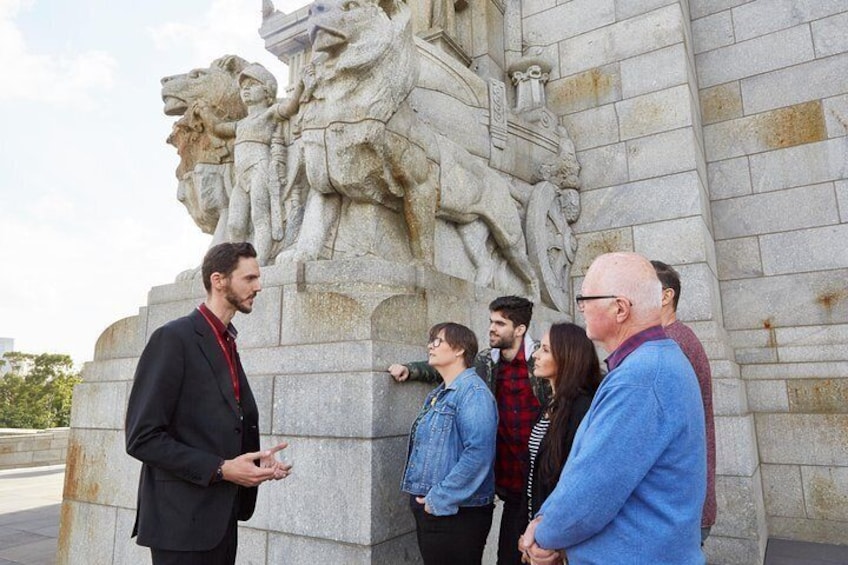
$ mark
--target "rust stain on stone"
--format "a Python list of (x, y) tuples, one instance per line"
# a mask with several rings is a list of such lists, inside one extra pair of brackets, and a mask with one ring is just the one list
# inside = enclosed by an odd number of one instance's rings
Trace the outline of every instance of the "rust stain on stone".
[(772, 149), (789, 147), (823, 140), (827, 138), (825, 119), (821, 102), (819, 100), (782, 108), (762, 114), (757, 118), (760, 140), (764, 146)]
[(828, 291), (821, 294), (816, 298), (816, 302), (824, 308), (825, 310), (830, 311), (842, 300), (848, 296), (848, 289), (841, 289), (834, 291)]
[(101, 465), (102, 463), (89, 462), (83, 446), (74, 438), (70, 438), (67, 453), (64, 489), (63, 497), (67, 500), (73, 500), (91, 502), (96, 501), (99, 490), (99, 485), (95, 482), (87, 482), (83, 474), (87, 465)]
[(813, 515), (823, 517), (830, 519), (844, 519), (846, 506), (848, 506), (848, 496), (841, 492), (837, 485), (831, 476), (826, 476), (819, 475), (812, 478), (808, 497), (812, 506)]
[(848, 379), (805, 379), (787, 381), (787, 389), (790, 412), (803, 413), (836, 414), (848, 413)]
[(777, 346), (776, 331), (774, 327), (773, 321), (771, 317), (768, 317), (762, 324), (764, 329), (768, 330), (768, 340), (766, 346), (772, 348), (778, 347)]
[(708, 124), (741, 117), (743, 115), (741, 95), (739, 90), (738, 83), (734, 82), (702, 90), (700, 94), (702, 118), (704, 124)]
[(74, 512), (71, 504), (66, 501), (62, 503), (60, 513), (60, 522), (57, 555), (57, 563), (70, 563), (70, 532), (74, 522)]
[(601, 68), (594, 68), (582, 73), (552, 83), (551, 98), (551, 105), (558, 111), (573, 111), (611, 102), (620, 99), (619, 88), (619, 78), (617, 73), (609, 72)]

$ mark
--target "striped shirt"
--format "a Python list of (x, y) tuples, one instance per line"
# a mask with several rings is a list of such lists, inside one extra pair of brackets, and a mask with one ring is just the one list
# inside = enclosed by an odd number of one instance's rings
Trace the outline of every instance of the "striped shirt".
[(532, 510), (533, 506), (532, 501), (533, 479), (536, 461), (540, 449), (541, 443), (547, 433), (550, 423), (549, 417), (543, 415), (537, 422), (532, 429), (528, 442), (529, 452), (529, 472), (527, 482), (527, 488), (526, 492), (528, 501), (528, 508), (529, 520), (533, 520)]

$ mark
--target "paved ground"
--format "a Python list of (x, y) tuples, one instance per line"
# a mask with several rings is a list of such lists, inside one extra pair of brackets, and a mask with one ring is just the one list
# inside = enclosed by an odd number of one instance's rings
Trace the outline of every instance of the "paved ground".
[[(55, 565), (60, 509), (64, 479), (64, 465), (0, 471), (0, 565)], [(764, 565), (848, 565), (848, 546), (826, 545), (770, 539)]]
[(51, 565), (55, 563), (59, 525), (59, 518), (64, 478), (64, 465), (0, 471), (0, 565)]

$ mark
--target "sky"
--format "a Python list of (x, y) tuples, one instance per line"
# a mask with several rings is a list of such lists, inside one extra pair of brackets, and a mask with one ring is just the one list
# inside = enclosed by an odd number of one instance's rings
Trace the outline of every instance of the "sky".
[[(16, 351), (31, 353), (65, 353), (79, 365), (92, 359), (97, 338), (110, 324), (139, 312), (151, 287), (171, 283), (182, 270), (198, 266), (212, 238), (200, 231), (176, 197), (176, 148), (164, 143), (176, 118), (163, 115), (159, 78), (206, 66), (217, 57), (231, 53), (264, 64), (282, 84), (287, 84), (288, 68), (265, 50), (259, 34), (262, 0), (118, 0), (0, 0), (0, 66), (8, 71), (0, 86), (0, 301), (0, 337), (14, 338)], [(309, 0), (275, 0), (276, 8), (287, 13), (307, 4)]]

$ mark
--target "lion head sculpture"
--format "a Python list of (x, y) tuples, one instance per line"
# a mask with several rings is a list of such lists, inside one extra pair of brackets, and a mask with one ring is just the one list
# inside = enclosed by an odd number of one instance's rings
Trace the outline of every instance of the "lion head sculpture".
[(237, 76), (249, 63), (238, 56), (229, 55), (214, 60), (209, 67), (163, 78), (161, 92), (165, 115), (182, 116), (174, 125), (168, 143), (175, 146), (180, 157), (180, 162), (176, 170), (178, 185), (177, 199), (185, 205), (194, 221), (206, 233), (219, 234), (222, 212), (227, 207), (228, 193), (227, 187), (231, 186), (233, 153), (232, 140), (225, 140), (213, 135), (200, 116), (199, 108), (206, 108), (221, 121), (234, 121), (246, 116), (246, 109), (240, 98)]

